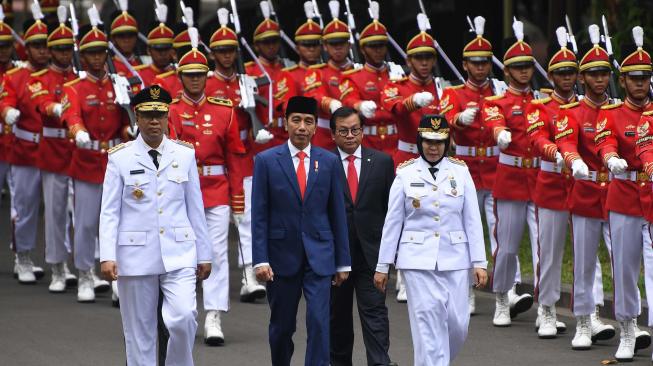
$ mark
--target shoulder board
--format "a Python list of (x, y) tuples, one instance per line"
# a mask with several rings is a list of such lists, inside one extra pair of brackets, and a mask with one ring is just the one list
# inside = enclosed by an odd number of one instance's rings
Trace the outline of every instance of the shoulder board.
[(41, 70), (31, 73), (30, 75), (33, 77), (36, 77), (41, 76), (45, 74), (49, 71), (49, 68), (46, 68)]
[(194, 147), (192, 143), (181, 140), (171, 140), (174, 142), (180, 145), (187, 147), (187, 148), (194, 149)]
[(18, 66), (6, 71), (5, 75), (11, 75), (24, 68), (22, 66)]
[(403, 162), (397, 166), (397, 170), (401, 169), (407, 166), (412, 164), (417, 161), (416, 158), (413, 158)]
[(619, 102), (617, 103), (605, 105), (600, 108), (603, 110), (608, 110), (616, 108), (622, 105), (623, 103), (621, 102)]
[(539, 91), (540, 93), (544, 93), (549, 94), (553, 93), (554, 90), (550, 88), (541, 88)]
[(64, 83), (64, 87), (68, 87), (73, 85), (77, 83), (82, 80), (82, 78), (79, 78), (72, 80), (66, 83)]
[(531, 100), (531, 103), (534, 104), (545, 104), (551, 101), (552, 100), (551, 97), (548, 97), (540, 99), (535, 99)]
[(452, 163), (463, 166), (467, 166), (465, 162), (463, 160), (453, 157), (447, 157), (448, 160)]
[(138, 71), (142, 70), (143, 69), (147, 68), (151, 65), (149, 64), (140, 64), (142, 65), (133, 66), (134, 69)]
[(249, 61), (245, 63), (244, 64), (245, 67), (250, 67), (250, 66), (255, 64), (254, 61)]
[(504, 98), (504, 94), (502, 94), (500, 95), (489, 96), (484, 99), (488, 101), (493, 101), (498, 100)]
[(233, 104), (231, 100), (229, 99), (220, 98), (216, 97), (207, 97), (207, 101), (212, 104), (220, 105), (224, 106), (233, 107)]
[(281, 70), (286, 71), (291, 71), (299, 67), (300, 66), (296, 64), (288, 67), (286, 67)]
[(157, 75), (156, 78), (161, 78), (161, 79), (169, 76), (176, 72), (176, 70), (171, 70)]
[(170, 104), (174, 104), (179, 102), (181, 100), (178, 98), (174, 98), (172, 99)]
[(352, 69), (345, 71), (342, 72), (341, 75), (350, 75), (358, 72), (363, 69), (361, 68), (357, 68), (359, 69), (353, 68)]
[(458, 85), (454, 85), (446, 87), (445, 90), (448, 89), (455, 90), (463, 88), (466, 85), (464, 84), (460, 84)]
[(573, 108), (579, 105), (579, 102), (574, 102), (560, 106), (560, 109), (568, 109)]
[(115, 153), (115, 152), (120, 150), (128, 146), (128, 143), (121, 143), (107, 150), (107, 152), (109, 155)]
[(310, 65), (309, 68), (314, 69), (318, 69), (322, 68), (327, 65), (324, 63), (318, 63), (320, 64)]
[(653, 110), (649, 110), (651, 111), (646, 111), (641, 114), (645, 116), (649, 116), (653, 115)]

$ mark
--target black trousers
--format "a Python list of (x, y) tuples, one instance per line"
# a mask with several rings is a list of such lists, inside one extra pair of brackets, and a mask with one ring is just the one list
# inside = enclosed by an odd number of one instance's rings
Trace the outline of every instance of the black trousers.
[(332, 366), (352, 366), (352, 355), (354, 342), (353, 321), (353, 296), (355, 291), (359, 315), (361, 322), (363, 338), (366, 350), (367, 364), (371, 366), (386, 365), (390, 362), (388, 354), (389, 344), (389, 329), (388, 312), (385, 303), (385, 295), (375, 288), (373, 282), (374, 270), (370, 269), (363, 256), (358, 240), (350, 240), (352, 260), (352, 271), (348, 279), (339, 287), (333, 286), (331, 291), (330, 342), (330, 357)]

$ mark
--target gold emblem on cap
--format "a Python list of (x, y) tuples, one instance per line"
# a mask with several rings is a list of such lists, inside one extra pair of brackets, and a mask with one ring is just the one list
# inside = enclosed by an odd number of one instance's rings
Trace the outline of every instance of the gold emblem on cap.
[(160, 97), (161, 89), (153, 86), (153, 87), (150, 88), (150, 95), (151, 99), (156, 100)]
[(436, 130), (440, 128), (441, 123), (441, 119), (439, 118), (431, 118), (431, 124), (432, 128)]

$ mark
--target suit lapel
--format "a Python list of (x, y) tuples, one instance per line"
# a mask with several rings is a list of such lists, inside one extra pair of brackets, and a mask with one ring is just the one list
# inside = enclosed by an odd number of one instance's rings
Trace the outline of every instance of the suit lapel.
[(174, 155), (175, 144), (170, 141), (167, 138), (162, 142), (166, 144), (164, 147), (162, 156), (161, 157), (159, 164), (159, 171), (161, 171), (167, 167), (172, 161), (175, 154)]
[(145, 145), (143, 141), (134, 141), (133, 143), (138, 144), (135, 153), (137, 162), (146, 168), (152, 170), (156, 171), (156, 167), (155, 167), (151, 157), (150, 156), (147, 151)]
[(292, 159), (290, 155), (290, 151), (286, 143), (277, 152), (277, 160), (286, 176), (298, 199), (302, 200), (301, 199), (296, 173)]
[[(349, 191), (347, 178), (345, 173), (340, 175), (341, 179), (341, 182), (343, 189), (345, 193), (345, 196), (348, 201), (349, 202), (353, 204), (350, 191)], [(336, 147), (336, 149), (331, 151), (338, 157), (340, 164), (339, 166), (343, 169), (343, 173), (344, 171), (344, 164), (340, 154), (340, 150)]]
[(310, 162), (308, 169), (308, 178), (304, 200), (308, 198), (317, 179), (319, 172), (319, 160), (321, 156), (320, 152), (318, 150), (311, 147), (311, 151)]
[(358, 202), (367, 184), (365, 184), (368, 177), (373, 167), (374, 161), (374, 153), (369, 150), (362, 148), (361, 151), (361, 171), (359, 175), (359, 179), (357, 196), (356, 201)]

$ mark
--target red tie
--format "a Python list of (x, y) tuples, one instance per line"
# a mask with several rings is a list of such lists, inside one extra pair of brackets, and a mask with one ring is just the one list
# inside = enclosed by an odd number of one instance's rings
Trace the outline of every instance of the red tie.
[(301, 197), (303, 201), (306, 186), (306, 172), (304, 162), (304, 160), (307, 156), (306, 152), (300, 151), (295, 155), (299, 158), (299, 162), (296, 173), (298, 181), (300, 192)]
[(353, 203), (355, 202), (358, 188), (358, 178), (356, 168), (354, 163), (356, 158), (354, 155), (351, 155), (346, 158), (348, 160), (347, 179)]

